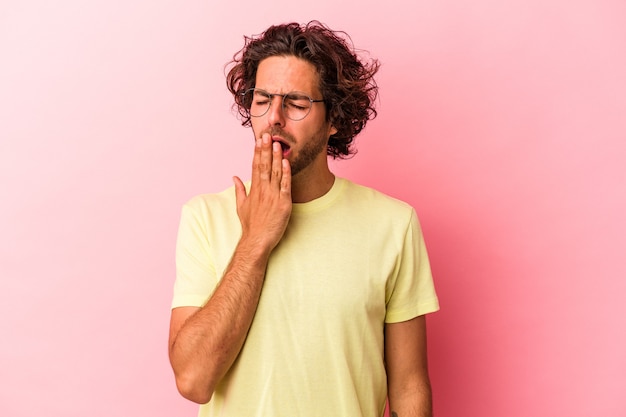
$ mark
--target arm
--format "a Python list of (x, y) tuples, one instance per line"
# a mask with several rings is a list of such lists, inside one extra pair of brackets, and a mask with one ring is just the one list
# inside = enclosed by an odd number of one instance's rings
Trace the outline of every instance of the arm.
[(420, 316), (407, 321), (398, 323), (389, 323), (385, 325), (385, 359), (388, 382), (388, 397), (391, 417), (432, 417), (432, 404), (430, 383), (427, 366), (426, 329), (425, 316)]
[(291, 212), (291, 180), (289, 163), (282, 159), (282, 151), (279, 144), (272, 145), (269, 135), (265, 135), (256, 141), (252, 172), (252, 181), (249, 196), (240, 178), (234, 177), (238, 213), (242, 226), (242, 234), (229, 265), (210, 299), (204, 307), (183, 307), (173, 309), (170, 322), (169, 355), (179, 391), (186, 398), (199, 403), (209, 402), (216, 385), (231, 367), (244, 343), (256, 310), (264, 280), (269, 256), (284, 234)]

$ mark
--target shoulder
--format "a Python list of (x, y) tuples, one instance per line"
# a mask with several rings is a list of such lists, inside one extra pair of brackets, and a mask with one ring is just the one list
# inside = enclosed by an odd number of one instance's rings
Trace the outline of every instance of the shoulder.
[(199, 194), (191, 198), (183, 205), (181, 216), (183, 220), (187, 219), (197, 223), (203, 224), (206, 226), (222, 222), (230, 223), (230, 218), (236, 217), (236, 204), (234, 186), (220, 192), (214, 193)]
[(370, 187), (358, 184), (346, 179), (340, 179), (344, 183), (343, 187), (345, 199), (356, 208), (360, 210), (366, 210), (372, 212), (376, 212), (376, 214), (385, 217), (410, 217), (414, 211), (413, 207), (409, 204), (401, 200), (388, 195), (380, 191)]
[(183, 207), (199, 212), (215, 210), (220, 207), (228, 207), (236, 205), (234, 186), (232, 186), (224, 190), (216, 193), (207, 193), (195, 195), (186, 202)]

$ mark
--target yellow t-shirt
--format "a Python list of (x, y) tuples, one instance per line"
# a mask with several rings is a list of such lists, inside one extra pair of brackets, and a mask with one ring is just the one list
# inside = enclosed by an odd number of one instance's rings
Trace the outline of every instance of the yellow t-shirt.
[[(210, 402), (200, 407), (199, 416), (221, 416), (230, 417), (383, 416), (387, 392), (383, 347), (384, 323), (399, 322), (438, 310), (439, 306), (433, 283), (425, 246), (415, 211), (408, 205), (376, 191), (337, 177), (328, 194), (308, 203), (294, 204), (290, 221), (284, 236), (271, 255), (259, 304), (245, 343), (233, 366), (217, 387)], [(177, 272), (172, 307), (204, 305), (224, 272), (240, 236), (241, 228), (235, 207), (235, 193), (233, 187), (220, 193), (196, 196), (183, 207), (176, 252)]]

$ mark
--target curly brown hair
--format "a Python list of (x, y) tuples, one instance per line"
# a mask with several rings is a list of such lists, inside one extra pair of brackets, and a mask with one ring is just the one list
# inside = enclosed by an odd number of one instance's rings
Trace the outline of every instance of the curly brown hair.
[(255, 86), (257, 69), (260, 62), (266, 58), (274, 56), (294, 56), (307, 61), (314, 65), (319, 75), (320, 83), (319, 87), (327, 110), (326, 117), (338, 131), (329, 138), (327, 154), (335, 158), (346, 158), (357, 152), (352, 145), (356, 135), (363, 130), (368, 120), (376, 118), (375, 102), (378, 90), (374, 77), (380, 66), (378, 60), (372, 59), (368, 62), (362, 62), (353, 47), (349, 36), (344, 32), (333, 31), (318, 21), (312, 21), (304, 25), (293, 23), (272, 26), (259, 36), (245, 37), (245, 46), (233, 56), (227, 76), (227, 85), (235, 100), (234, 106), (242, 118), (242, 126), (251, 126), (251, 118), (248, 107), (244, 104), (242, 93)]

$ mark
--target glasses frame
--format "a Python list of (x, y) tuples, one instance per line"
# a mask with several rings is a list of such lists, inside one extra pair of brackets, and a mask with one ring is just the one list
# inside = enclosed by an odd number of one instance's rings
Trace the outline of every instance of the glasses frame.
[[(313, 107), (313, 103), (317, 103), (324, 102), (324, 99), (315, 100), (306, 94), (299, 92), (290, 92), (283, 94), (274, 93), (270, 93), (262, 89), (256, 88), (250, 88), (241, 93), (242, 100), (246, 106), (248, 113), (251, 117), (261, 117), (265, 115), (269, 110), (273, 102), (274, 97), (281, 97), (281, 110), (283, 115), (290, 120), (295, 121), (300, 121), (307, 117)], [(309, 100), (311, 104), (307, 112), (302, 118), (294, 119), (288, 116), (285, 111), (285, 98), (291, 95), (296, 95)], [(245, 103), (244, 99), (246, 94), (250, 93), (254, 94), (255, 90), (256, 91), (260, 92), (268, 97), (269, 103), (267, 107), (263, 113), (259, 115), (252, 115), (250, 112), (252, 101), (249, 103)]]

